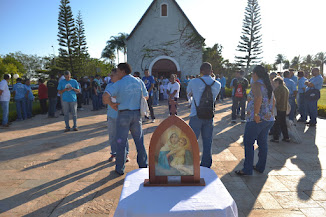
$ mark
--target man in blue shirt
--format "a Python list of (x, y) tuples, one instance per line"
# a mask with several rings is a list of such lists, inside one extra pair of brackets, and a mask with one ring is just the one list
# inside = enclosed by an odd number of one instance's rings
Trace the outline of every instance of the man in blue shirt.
[[(155, 117), (153, 107), (153, 90), (155, 82), (154, 77), (149, 75), (149, 70), (147, 69), (145, 69), (144, 74), (145, 75), (142, 79), (145, 85), (149, 95), (149, 97), (147, 101), (150, 112), (151, 118), (153, 124), (155, 121)], [(150, 118), (146, 117), (144, 117), (148, 119)]]
[[(128, 135), (130, 130), (135, 143), (137, 151), (137, 161), (139, 168), (147, 168), (147, 155), (144, 143), (144, 139), (140, 111), (140, 104), (142, 95), (146, 98), (148, 98), (148, 93), (144, 84), (140, 79), (136, 78), (131, 75), (131, 66), (127, 63), (119, 63), (117, 71), (118, 81), (113, 84), (106, 92), (108, 93), (109, 97), (107, 97), (107, 104), (117, 111), (118, 111), (118, 115), (116, 125), (117, 130), (116, 135), (117, 152), (116, 157), (116, 166), (115, 171), (120, 175), (124, 174), (126, 158), (126, 151)], [(112, 102), (111, 97), (116, 98), (116, 103)]]
[(73, 129), (74, 131), (78, 131), (77, 124), (77, 97), (76, 93), (80, 92), (79, 86), (76, 80), (75, 79), (71, 79), (71, 75), (69, 71), (66, 71), (64, 74), (65, 79), (60, 81), (57, 89), (58, 89), (59, 94), (63, 95), (62, 96), (63, 109), (66, 128), (64, 132), (66, 132), (70, 131), (69, 120), (69, 112), (71, 112), (73, 117)]
[[(316, 89), (320, 91), (322, 89), (323, 83), (323, 78), (320, 74), (320, 72), (318, 68), (313, 68), (311, 72), (313, 77), (304, 83), (307, 85), (306, 92), (310, 90), (311, 89)], [(306, 103), (306, 110), (307, 114), (310, 118), (310, 121), (305, 124), (309, 125), (311, 127), (315, 127), (317, 123), (318, 109), (317, 104), (318, 100), (306, 100), (305, 105)]]
[(27, 118), (31, 118), (32, 116), (32, 107), (34, 99), (35, 98), (33, 94), (32, 90), (30, 86), (30, 81), (31, 80), (27, 79), (26, 78), (25, 83), (27, 91), (27, 95), (25, 96), (26, 100), (26, 102)]
[[(210, 168), (212, 163), (212, 151), (211, 144), (212, 146), (213, 128), (214, 124), (213, 123), (213, 118), (209, 119), (200, 119), (197, 115), (196, 107), (199, 103), (206, 86), (202, 80), (198, 78), (191, 80), (188, 85), (187, 90), (187, 94), (193, 98), (191, 105), (190, 119), (189, 124), (192, 129), (196, 135), (197, 141), (201, 133), (203, 144), (203, 152), (201, 162), (201, 166)], [(200, 69), (200, 73), (203, 75), (202, 78), (207, 85), (212, 85), (211, 88), (214, 101), (215, 100), (221, 88), (221, 84), (210, 76), (212, 72), (212, 67), (210, 63), (206, 62), (201, 65)], [(196, 104), (195, 106), (194, 100)]]
[(221, 88), (220, 93), (220, 100), (223, 101), (225, 97), (225, 93), (226, 79), (223, 74), (222, 72), (220, 76), (222, 76), (218, 79), (220, 79)]
[(303, 71), (299, 71), (298, 74), (298, 104), (300, 116), (300, 120), (299, 118), (298, 122), (306, 122), (307, 114), (306, 116), (305, 103), (305, 90), (307, 86), (305, 84), (306, 81), (308, 81), (308, 79), (304, 77), (304, 73)]
[[(109, 159), (108, 160), (109, 162), (113, 161), (116, 157), (116, 150), (117, 148), (115, 136), (116, 136), (116, 122), (118, 114), (119, 113), (110, 106), (108, 106), (107, 111), (108, 132), (109, 136), (109, 145), (111, 148), (111, 155)], [(103, 96), (103, 103), (106, 104), (108, 103), (108, 97), (110, 97), (108, 93), (109, 88), (116, 82), (118, 81), (117, 70), (115, 67), (111, 72), (109, 82), (106, 87)], [(128, 139), (126, 148), (127, 154), (126, 158), (126, 162), (129, 162), (129, 156), (128, 158), (129, 148)], [(117, 102), (115, 98), (111, 98), (112, 103), (113, 102)]]
[(294, 121), (296, 108), (296, 104), (295, 99), (296, 99), (297, 91), (296, 83), (292, 80), (290, 78), (290, 73), (289, 71), (285, 71), (284, 74), (284, 81), (289, 91), (289, 103), (291, 107), (291, 110), (289, 114), (289, 120), (290, 120)]
[(17, 78), (17, 82), (13, 87), (14, 101), (15, 99), (16, 105), (17, 117), (17, 121), (25, 120), (27, 118), (26, 101), (27, 89), (25, 85), (21, 83), (21, 78)]
[(294, 81), (297, 86), (298, 83), (298, 77), (294, 75), (295, 70), (292, 68), (289, 69), (290, 75), (290, 79)]

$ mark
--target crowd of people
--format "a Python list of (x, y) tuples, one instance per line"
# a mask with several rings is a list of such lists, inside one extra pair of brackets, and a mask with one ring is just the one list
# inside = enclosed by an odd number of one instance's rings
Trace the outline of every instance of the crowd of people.
[[(191, 106), (189, 124), (198, 139), (201, 134), (203, 142), (203, 152), (200, 166), (211, 168), (212, 162), (213, 120), (216, 100), (224, 101), (226, 80), (223, 74), (215, 76), (210, 63), (204, 62), (200, 68), (200, 76), (194, 77), (187, 76), (181, 83), (176, 74), (171, 74), (170, 78), (157, 77), (151, 76), (148, 70), (144, 70), (144, 75), (142, 79), (139, 72), (132, 73), (131, 66), (127, 63), (121, 63), (106, 77), (96, 76), (84, 77), (78, 81), (72, 78), (70, 72), (66, 71), (57, 78), (53, 74), (45, 85), (42, 79), (38, 80), (38, 95), (42, 114), (48, 114), (48, 118), (56, 118), (56, 109), (61, 108), (66, 126), (64, 132), (70, 131), (69, 116), (71, 112), (73, 119), (73, 130), (78, 132), (77, 119), (77, 110), (82, 108), (82, 104), (87, 105), (92, 101), (93, 111), (107, 107), (107, 117), (109, 140), (111, 151), (110, 161), (115, 160), (116, 166), (115, 171), (120, 175), (124, 174), (125, 163), (129, 161), (128, 152), (129, 154), (128, 134), (130, 130), (135, 143), (137, 151), (137, 163), (140, 168), (147, 168), (147, 158), (142, 127), (142, 122), (150, 119), (155, 123), (155, 117), (153, 105), (158, 105), (159, 101), (168, 100), (170, 114), (177, 114), (176, 108), (172, 108), (171, 103), (179, 100), (181, 88), (185, 90)], [(283, 141), (290, 142), (286, 124), (286, 116), (292, 121), (296, 120), (297, 107), (300, 115), (298, 122), (304, 122), (311, 127), (317, 126), (317, 102), (319, 98), (315, 96), (322, 87), (323, 79), (317, 67), (311, 70), (312, 75), (299, 71), (296, 76), (293, 69), (280, 73), (268, 73), (263, 66), (256, 66), (252, 72), (250, 94), (246, 94), (250, 83), (245, 77), (244, 71), (238, 71), (230, 84), (232, 91), (232, 109), (231, 122), (235, 123), (239, 115), (242, 123), (246, 123), (244, 135), (245, 159), (243, 169), (235, 172), (239, 175), (251, 175), (254, 169), (260, 173), (264, 172), (266, 163), (268, 134), (273, 135), (271, 142), (279, 142), (280, 133), (283, 133)], [(24, 85), (19, 77), (12, 91), (17, 111), (17, 120), (21, 121), (32, 117), (32, 107), (34, 99), (29, 80), (25, 80)], [(10, 96), (8, 85), (10, 76), (6, 74), (0, 84), (0, 101), (3, 113), (2, 126), (9, 127), (8, 117)], [(146, 98), (150, 113), (143, 121), (140, 113), (142, 96)], [(253, 146), (256, 140), (259, 147), (259, 159), (257, 164), (253, 166), (254, 151)], [(306, 122), (309, 116), (310, 121)]]

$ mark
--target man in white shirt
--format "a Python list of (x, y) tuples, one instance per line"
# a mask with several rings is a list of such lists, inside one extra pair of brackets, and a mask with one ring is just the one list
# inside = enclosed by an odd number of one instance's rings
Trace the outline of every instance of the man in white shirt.
[(9, 107), (10, 97), (10, 93), (8, 85), (8, 82), (10, 78), (9, 74), (4, 74), (4, 78), (0, 83), (0, 104), (2, 108), (3, 115), (2, 122), (2, 126), (5, 127), (9, 127), (8, 119), (9, 115)]
[[(170, 78), (170, 83), (168, 83), (167, 88), (168, 101), (169, 105), (169, 111), (171, 116), (171, 109), (170, 100), (174, 100), (176, 103), (179, 96), (180, 88), (180, 84), (177, 82), (176, 81), (177, 76), (176, 74), (172, 74)], [(177, 116), (177, 111), (176, 114)]]

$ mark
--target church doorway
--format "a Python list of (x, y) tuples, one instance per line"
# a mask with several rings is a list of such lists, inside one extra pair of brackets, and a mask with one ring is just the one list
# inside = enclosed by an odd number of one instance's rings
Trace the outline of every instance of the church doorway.
[(171, 74), (177, 74), (178, 77), (180, 77), (180, 69), (178, 64), (173, 58), (169, 57), (163, 57), (163, 56), (155, 59), (150, 66), (150, 68), (149, 68), (152, 75), (159, 78), (162, 76), (165, 78), (170, 78)]

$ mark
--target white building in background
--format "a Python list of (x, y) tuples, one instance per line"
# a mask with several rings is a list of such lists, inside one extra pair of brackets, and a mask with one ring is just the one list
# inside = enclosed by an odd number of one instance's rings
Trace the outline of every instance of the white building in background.
[(202, 45), (205, 40), (197, 31), (175, 0), (154, 0), (131, 33), (127, 39), (127, 59), (133, 70), (133, 72), (138, 71), (142, 74), (145, 69), (149, 69), (151, 74), (157, 76), (169, 76), (173, 73), (177, 74), (179, 78), (184, 79), (186, 75), (195, 75), (199, 74), (200, 65), (202, 64)]

